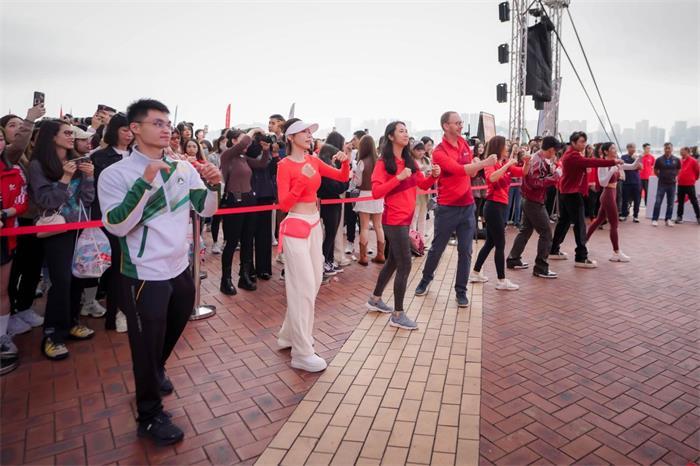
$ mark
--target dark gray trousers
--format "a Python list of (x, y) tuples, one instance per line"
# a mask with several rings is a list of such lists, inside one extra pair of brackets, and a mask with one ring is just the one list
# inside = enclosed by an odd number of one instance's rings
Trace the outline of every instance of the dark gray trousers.
[(512, 247), (508, 257), (508, 264), (521, 259), (522, 253), (534, 230), (538, 233), (539, 237), (536, 257), (534, 271), (543, 273), (547, 273), (549, 266), (547, 260), (552, 242), (552, 233), (549, 222), (549, 217), (546, 209), (544, 205), (523, 198), (522, 208), (523, 212), (521, 226)]

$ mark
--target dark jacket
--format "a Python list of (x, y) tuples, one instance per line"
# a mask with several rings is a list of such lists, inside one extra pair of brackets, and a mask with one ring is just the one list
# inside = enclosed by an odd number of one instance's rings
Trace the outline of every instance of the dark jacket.
[[(345, 193), (349, 186), (349, 180), (346, 182), (341, 182), (324, 177), (321, 177), (321, 185), (316, 193), (320, 199), (339, 199), (341, 194)], [(319, 159), (328, 165), (332, 166), (335, 168), (339, 168), (339, 166), (335, 166), (331, 161), (331, 157), (337, 153), (338, 149), (329, 144), (325, 144), (321, 149), (319, 155)]]
[[(91, 160), (94, 166), (95, 187), (97, 187), (99, 181), (99, 177), (103, 170), (104, 170), (113, 164), (122, 160), (123, 156), (112, 147), (111, 146), (96, 151), (91, 154)], [(96, 191), (95, 199), (92, 205), (91, 214), (91, 220), (101, 220), (102, 216), (98, 197)]]
[[(636, 170), (625, 170), (625, 178), (623, 182), (624, 185), (636, 185), (641, 186), (640, 169)], [(634, 163), (635, 159), (628, 154), (624, 154), (621, 158), (625, 163)]]
[(69, 184), (65, 184), (60, 181), (53, 181), (46, 176), (41, 165), (37, 160), (32, 160), (29, 165), (28, 174), (30, 182), (30, 189), (31, 197), (41, 211), (58, 211), (65, 218), (66, 222), (77, 222), (80, 216), (80, 202), (88, 210), (95, 198), (95, 186), (93, 178), (86, 178), (80, 171), (76, 174)]

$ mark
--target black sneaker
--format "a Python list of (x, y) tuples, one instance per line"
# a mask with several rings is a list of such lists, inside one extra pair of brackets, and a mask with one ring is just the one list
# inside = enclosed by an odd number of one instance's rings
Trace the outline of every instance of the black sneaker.
[(424, 279), (421, 279), (421, 280), (416, 288), (415, 293), (416, 296), (423, 296), (427, 294), (427, 290), (430, 283), (430, 282)]
[(633, 217), (633, 223), (640, 223), (639, 219), (637, 218), (639, 217)]
[(534, 272), (533, 270), (533, 275), (537, 277), (550, 279), (554, 279), (558, 277), (558, 273), (551, 271), (544, 272), (535, 270)]
[(457, 293), (456, 298), (457, 303), (459, 308), (464, 308), (468, 307), (469, 303), (469, 301), (466, 295), (466, 293)]
[(174, 390), (174, 387), (171, 381), (168, 377), (164, 375), (161, 381), (160, 388), (160, 393), (162, 396), (166, 396), (172, 394)]
[(160, 446), (165, 446), (180, 442), (184, 438), (184, 433), (180, 428), (173, 424), (169, 417), (162, 412), (151, 420), (139, 423), (137, 432), (139, 437), (148, 437), (155, 443)]
[(336, 275), (338, 272), (334, 269), (333, 264), (326, 262), (323, 267), (323, 273), (324, 277), (330, 277)]
[(507, 268), (510, 269), (527, 269), (530, 265), (526, 262), (524, 262), (520, 259), (510, 259), (508, 260), (507, 261)]

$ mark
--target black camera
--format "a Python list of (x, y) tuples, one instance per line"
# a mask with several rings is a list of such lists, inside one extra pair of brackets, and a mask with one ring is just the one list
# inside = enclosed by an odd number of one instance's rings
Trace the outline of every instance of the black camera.
[(258, 132), (254, 134), (254, 141), (258, 143), (264, 142), (268, 144), (272, 144), (276, 142), (276, 135), (272, 134), (267, 134), (259, 132)]

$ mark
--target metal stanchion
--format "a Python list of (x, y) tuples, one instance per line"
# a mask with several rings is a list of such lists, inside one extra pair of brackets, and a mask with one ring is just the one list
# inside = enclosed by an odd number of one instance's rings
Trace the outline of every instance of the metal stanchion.
[(213, 316), (216, 312), (216, 307), (212, 305), (204, 305), (200, 304), (200, 291), (201, 279), (200, 275), (201, 261), (199, 252), (200, 244), (200, 217), (193, 211), (191, 212), (193, 232), (193, 260), (191, 269), (195, 286), (195, 302), (193, 310), (189, 320), (193, 321), (207, 318)]

